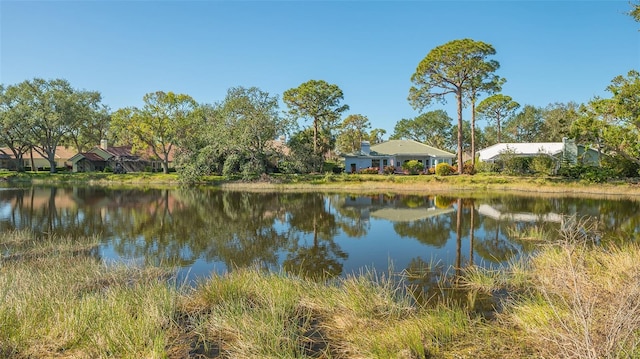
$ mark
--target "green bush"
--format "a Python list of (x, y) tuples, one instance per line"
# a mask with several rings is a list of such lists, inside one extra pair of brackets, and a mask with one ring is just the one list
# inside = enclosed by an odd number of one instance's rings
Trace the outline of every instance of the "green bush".
[(437, 175), (442, 176), (446, 176), (450, 175), (454, 173), (454, 170), (452, 166), (447, 163), (442, 163), (436, 164), (435, 173)]
[(223, 170), (222, 172), (224, 176), (228, 176), (236, 174), (240, 172), (240, 166), (244, 159), (241, 155), (235, 154), (231, 154), (224, 160)]
[(616, 177), (627, 178), (637, 177), (640, 173), (640, 165), (634, 162), (619, 155), (609, 155), (607, 156), (603, 156), (602, 159), (601, 164), (603, 168), (609, 168), (612, 172), (616, 174)]
[(416, 160), (412, 160), (405, 162), (402, 166), (403, 170), (409, 172), (407, 173), (412, 174), (414, 175), (420, 173), (423, 169), (424, 168), (423, 164)]
[(544, 175), (551, 175), (553, 174), (556, 162), (552, 157), (543, 154), (539, 154), (534, 157), (531, 161), (530, 166), (530, 170), (537, 174)]
[(287, 160), (283, 160), (278, 163), (278, 171), (285, 174), (292, 174), (301, 173), (300, 169), (299, 169), (293, 161)]
[(558, 172), (559, 175), (570, 178), (583, 180), (584, 181), (594, 183), (602, 183), (606, 182), (611, 179), (616, 177), (614, 171), (608, 168), (604, 168), (600, 167), (592, 166), (575, 165), (575, 166), (562, 166)]
[(498, 165), (492, 162), (488, 162), (478, 161), (476, 164), (475, 168), (474, 168), (477, 173), (485, 173), (498, 172), (499, 167), (498, 166)]
[(531, 158), (527, 157), (522, 157), (517, 154), (512, 150), (505, 150), (500, 153), (500, 158), (499, 163), (502, 169), (502, 172), (508, 175), (514, 175), (525, 174), (529, 172), (530, 166)]

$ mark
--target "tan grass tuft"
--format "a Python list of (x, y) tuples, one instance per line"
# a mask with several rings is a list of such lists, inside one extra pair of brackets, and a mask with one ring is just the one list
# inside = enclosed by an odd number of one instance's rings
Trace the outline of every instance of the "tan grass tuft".
[(637, 352), (639, 341), (637, 334), (640, 327), (640, 247), (633, 243), (622, 247), (604, 246), (594, 246), (597, 237), (593, 223), (578, 220), (566, 227), (572, 230), (563, 233), (560, 243), (553, 247), (549, 247), (532, 259), (530, 277), (531, 295), (512, 303), (510, 307), (511, 313), (506, 315), (510, 322), (521, 328), (536, 347), (547, 357), (579, 358), (606, 358), (627, 357), (629, 353)]

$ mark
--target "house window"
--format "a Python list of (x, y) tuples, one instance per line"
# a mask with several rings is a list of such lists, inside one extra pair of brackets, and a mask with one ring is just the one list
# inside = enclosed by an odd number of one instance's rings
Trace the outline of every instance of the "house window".
[(373, 159), (372, 162), (372, 167), (377, 168), (375, 167), (379, 168), (380, 166), (380, 160), (378, 159)]
[(388, 161), (387, 159), (383, 159), (383, 167), (389, 166), (388, 165)]

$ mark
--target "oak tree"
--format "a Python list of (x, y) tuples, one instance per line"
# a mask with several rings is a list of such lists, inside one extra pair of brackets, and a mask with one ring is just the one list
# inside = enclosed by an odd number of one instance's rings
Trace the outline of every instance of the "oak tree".
[(289, 109), (288, 113), (292, 118), (299, 119), (310, 119), (313, 123), (313, 147), (314, 155), (319, 156), (319, 135), (323, 132), (331, 138), (331, 132), (339, 120), (342, 113), (350, 108), (345, 104), (340, 104), (344, 97), (342, 91), (337, 85), (328, 83), (322, 80), (310, 80), (295, 88), (289, 89), (283, 93), (283, 100)]
[(283, 123), (278, 112), (278, 98), (256, 87), (247, 88), (241, 87), (235, 87), (229, 89), (220, 109), (223, 120), (228, 129), (226, 141), (227, 151), (234, 152), (246, 160), (243, 171), (246, 175), (264, 173), (266, 169), (268, 155), (271, 149), (272, 142), (278, 135), (284, 131)]
[(111, 128), (120, 138), (126, 138), (131, 141), (132, 151), (152, 152), (162, 163), (163, 173), (168, 173), (169, 157), (174, 145), (180, 139), (191, 134), (191, 127), (197, 104), (189, 95), (158, 91), (146, 94), (143, 98), (144, 104), (142, 108), (133, 107), (120, 109), (113, 114)]
[(16, 85), (16, 95), (24, 111), (21, 116), (25, 122), (20, 125), (28, 129), (24, 136), (30, 143), (30, 148), (48, 160), (51, 174), (56, 172), (56, 148), (63, 143), (71, 131), (80, 126), (85, 121), (87, 116), (91, 116), (100, 109), (101, 96), (99, 92), (93, 91), (77, 90), (71, 87), (70, 83), (63, 79), (46, 80), (37, 78)]
[(6, 87), (0, 85), (0, 143), (8, 148), (11, 152), (13, 156), (16, 170), (20, 171), (24, 171), (23, 155), (30, 149), (31, 143), (28, 138), (28, 127), (24, 126), (30, 122), (30, 109), (28, 105), (19, 95), (19, 88), (13, 84)]

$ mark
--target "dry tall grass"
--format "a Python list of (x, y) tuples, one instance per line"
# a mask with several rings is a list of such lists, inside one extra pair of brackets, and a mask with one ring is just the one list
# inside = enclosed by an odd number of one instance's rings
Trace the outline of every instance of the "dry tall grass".
[(628, 358), (640, 356), (640, 247), (636, 244), (617, 246), (608, 245), (598, 246), (592, 242), (597, 239), (594, 223), (586, 220), (577, 220), (573, 218), (562, 228), (560, 241), (547, 248), (531, 259), (528, 287), (525, 293), (513, 301), (502, 316), (506, 323), (513, 324), (525, 333), (526, 341), (538, 349), (543, 357), (572, 358)]
[(60, 238), (52, 236), (36, 239), (31, 232), (16, 231), (4, 234), (0, 240), (0, 325), (0, 358), (39, 358), (156, 357), (162, 357), (167, 342), (165, 329), (171, 324), (172, 307), (177, 296), (163, 279), (168, 272), (155, 268), (140, 268), (120, 266), (106, 266), (94, 256), (98, 238), (91, 237), (82, 239)]

